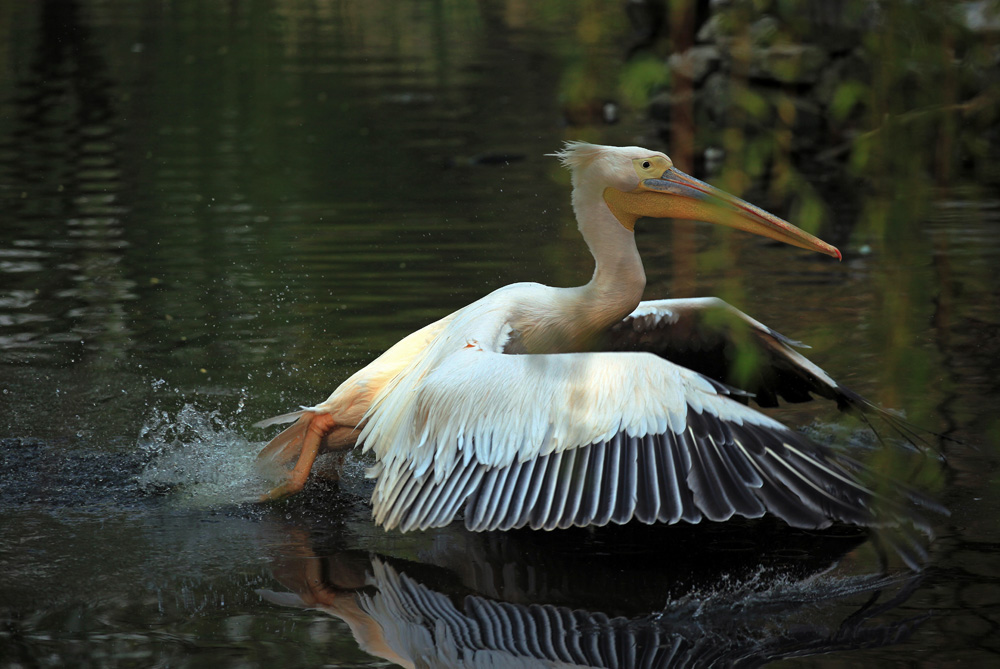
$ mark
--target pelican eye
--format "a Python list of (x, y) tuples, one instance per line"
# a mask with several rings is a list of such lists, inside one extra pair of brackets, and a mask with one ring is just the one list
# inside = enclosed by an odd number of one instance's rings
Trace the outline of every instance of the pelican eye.
[(663, 156), (651, 156), (647, 158), (637, 158), (633, 160), (633, 166), (640, 179), (657, 178), (667, 169), (671, 167), (671, 163), (669, 159)]

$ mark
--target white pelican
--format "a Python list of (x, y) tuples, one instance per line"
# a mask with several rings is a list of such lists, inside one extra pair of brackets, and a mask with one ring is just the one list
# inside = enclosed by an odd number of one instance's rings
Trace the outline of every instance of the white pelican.
[[(886, 499), (861, 479), (869, 473), (853, 460), (820, 446), (745, 404), (751, 393), (760, 405), (774, 405), (777, 395), (796, 402), (817, 394), (858, 409), (872, 407), (791, 348), (794, 343), (716, 298), (640, 302), (646, 280), (633, 235), (638, 218), (681, 218), (723, 224), (838, 258), (839, 250), (773, 215), (679, 171), (665, 154), (638, 147), (611, 147), (572, 142), (555, 154), (572, 172), (572, 202), (580, 230), (595, 259), (596, 269), (587, 285), (563, 289), (532, 283), (511, 284), (409, 335), (339, 386), (323, 403), (261, 422), (257, 426), (296, 421), (261, 450), (258, 463), (275, 466), (283, 481), (261, 498), (270, 501), (301, 490), (319, 452), (361, 445), (375, 454), (373, 512), (376, 523), (405, 532), (446, 525), (461, 513), (470, 530), (548, 529), (630, 522), (724, 521), (735, 515), (755, 518), (771, 512), (797, 528), (824, 528), (836, 520), (866, 526), (905, 522), (930, 531), (909, 507)], [(753, 375), (742, 379), (732, 374), (737, 325), (760, 364)]]

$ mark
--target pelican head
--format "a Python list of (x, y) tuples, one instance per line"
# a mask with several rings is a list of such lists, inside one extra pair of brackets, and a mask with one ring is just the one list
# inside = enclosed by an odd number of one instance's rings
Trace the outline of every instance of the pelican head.
[(573, 173), (574, 195), (599, 193), (607, 207), (621, 225), (631, 233), (638, 218), (668, 218), (704, 221), (739, 229), (802, 248), (819, 252), (841, 259), (841, 254), (838, 249), (778, 217), (743, 200), (680, 171), (664, 153), (638, 147), (621, 147), (601, 146), (580, 142), (568, 142), (562, 150), (555, 154)]

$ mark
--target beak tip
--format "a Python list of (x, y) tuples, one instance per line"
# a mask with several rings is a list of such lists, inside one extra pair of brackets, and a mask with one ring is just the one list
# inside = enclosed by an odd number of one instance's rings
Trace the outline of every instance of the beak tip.
[(838, 261), (842, 261), (842, 255), (840, 251), (836, 247), (832, 247), (833, 252), (834, 253), (830, 254), (837, 258)]

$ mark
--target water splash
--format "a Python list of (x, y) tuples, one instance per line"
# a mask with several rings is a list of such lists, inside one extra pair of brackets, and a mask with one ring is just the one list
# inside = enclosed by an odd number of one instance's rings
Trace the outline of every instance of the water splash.
[(148, 492), (168, 492), (185, 503), (194, 506), (223, 506), (251, 501), (272, 485), (254, 469), (255, 456), (261, 445), (249, 441), (236, 430), (235, 424), (218, 410), (205, 411), (186, 403), (175, 415), (165, 410), (155, 408), (140, 431), (137, 446), (149, 455), (149, 462), (139, 476), (139, 487)]
[(719, 581), (712, 587), (694, 590), (676, 598), (669, 598), (662, 615), (690, 621), (699, 620), (705, 622), (736, 617), (749, 619), (756, 616), (785, 615), (806, 606), (905, 584), (912, 575), (871, 574), (855, 575), (837, 573), (836, 566), (802, 578), (761, 565), (757, 571), (745, 577), (729, 577), (721, 575)]

